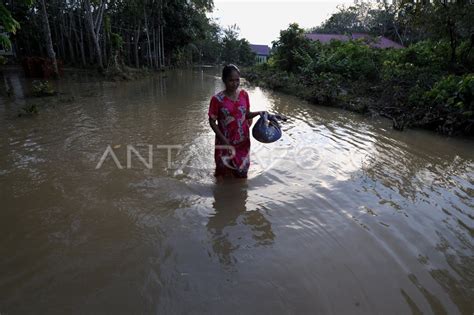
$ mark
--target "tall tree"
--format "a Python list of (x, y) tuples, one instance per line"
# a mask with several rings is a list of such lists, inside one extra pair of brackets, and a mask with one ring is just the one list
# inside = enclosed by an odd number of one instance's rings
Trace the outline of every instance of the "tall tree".
[[(84, 66), (93, 65), (103, 70), (115, 56), (112, 45), (112, 33), (123, 39), (123, 46), (119, 51), (126, 65), (138, 67), (144, 65), (154, 68), (161, 68), (175, 59), (174, 55), (181, 54), (186, 60), (185, 64), (191, 62), (193, 54), (200, 56), (204, 50), (202, 44), (207, 37), (209, 46), (217, 47), (222, 38), (208, 34), (211, 22), (205, 14), (214, 7), (212, 0), (49, 0), (36, 0), (38, 10), (27, 9), (22, 3), (34, 0), (9, 0), (0, 5), (0, 23), (13, 26), (6, 31), (14, 32), (19, 26), (15, 19), (24, 27), (14, 35), (10, 34), (15, 43), (18, 56), (50, 55), (50, 47), (54, 48), (55, 56), (60, 57), (66, 63), (78, 63)], [(49, 37), (52, 43), (42, 38), (42, 32), (34, 32), (38, 28), (42, 28), (47, 24), (43, 22), (43, 3), (46, 7), (49, 29)], [(219, 53), (221, 49), (216, 49), (215, 55)]]
[(296, 55), (295, 48), (302, 50), (309, 50), (310, 41), (304, 36), (305, 32), (297, 23), (293, 23), (285, 30), (280, 31), (280, 36), (277, 41), (273, 41), (273, 49), (275, 50), (274, 57), (276, 62), (280, 68), (286, 71), (293, 72), (297, 70), (298, 64)]
[(39, 0), (40, 4), (40, 8), (42, 13), (43, 29), (44, 34), (45, 38), (47, 53), (52, 65), (54, 74), (55, 77), (59, 77), (59, 72), (56, 58), (56, 54), (53, 47), (53, 44), (51, 36), (51, 32), (49, 24), (48, 16), (46, 8), (46, 5), (44, 0)]
[[(15, 34), (16, 32), (20, 27), (20, 25), (18, 21), (14, 19), (10, 11), (1, 3), (0, 4), (0, 24), (4, 29), (7, 33), (8, 32)], [(0, 34), (0, 44), (7, 48), (11, 48), (11, 42), (8, 36), (4, 35), (5, 34)]]
[(105, 3), (101, 0), (97, 14), (95, 20), (94, 20), (91, 7), (90, 0), (84, 0), (85, 15), (87, 24), (93, 41), (99, 70), (103, 70), (102, 51), (100, 46), (99, 37), (100, 29), (102, 22), (102, 18), (105, 7)]

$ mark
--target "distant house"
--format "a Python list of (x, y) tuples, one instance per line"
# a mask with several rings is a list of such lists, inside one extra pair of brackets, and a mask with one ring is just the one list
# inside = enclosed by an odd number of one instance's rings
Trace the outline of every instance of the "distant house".
[(404, 48), (404, 46), (383, 36), (378, 37), (374, 37), (368, 34), (362, 33), (355, 33), (351, 35), (329, 34), (322, 34), (316, 33), (314, 34), (305, 34), (305, 36), (311, 40), (315, 41), (319, 41), (324, 44), (328, 43), (332, 40), (343, 41), (345, 42), (351, 40), (363, 39), (367, 41), (370, 46), (376, 48), (383, 48), (381, 49), (389, 48), (400, 49)]
[(266, 63), (270, 53), (270, 48), (266, 45), (258, 45), (250, 44), (250, 47), (252, 51), (256, 54), (257, 63)]

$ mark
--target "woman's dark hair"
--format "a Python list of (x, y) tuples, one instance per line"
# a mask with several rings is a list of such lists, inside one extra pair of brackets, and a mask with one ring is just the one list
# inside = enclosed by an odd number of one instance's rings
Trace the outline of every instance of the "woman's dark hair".
[(236, 71), (240, 76), (240, 71), (236, 65), (232, 64), (227, 64), (229, 65), (225, 65), (222, 72), (222, 80), (225, 82), (230, 75), (231, 75), (232, 71)]

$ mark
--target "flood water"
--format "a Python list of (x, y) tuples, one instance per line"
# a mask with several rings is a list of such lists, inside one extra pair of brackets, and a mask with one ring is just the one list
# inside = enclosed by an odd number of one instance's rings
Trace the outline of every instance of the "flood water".
[[(424, 130), (393, 131), (388, 120), (361, 116), (333, 108), (315, 106), (289, 96), (241, 83), (249, 93), (252, 110), (267, 110), (289, 116), (281, 141), (264, 145), (252, 140), (252, 163), (248, 180), (216, 182), (213, 176), (213, 134), (206, 119), (210, 96), (222, 88), (218, 72), (214, 69), (174, 70), (132, 82), (99, 82), (86, 76), (69, 74), (55, 86), (61, 94), (44, 98), (25, 98), (32, 90), (32, 83), (13, 70), (2, 79), (12, 87), (14, 96), (0, 98), (0, 314), (62, 314), (73, 313), (142, 314), (261, 314), (265, 313), (286, 314), (472, 314), (474, 310), (474, 140), (443, 137)], [(18, 117), (22, 107), (36, 103), (39, 115)]]

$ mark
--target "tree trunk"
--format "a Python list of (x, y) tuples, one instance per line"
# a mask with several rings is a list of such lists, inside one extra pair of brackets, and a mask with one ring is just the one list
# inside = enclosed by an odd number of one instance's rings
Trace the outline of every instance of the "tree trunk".
[(451, 62), (454, 63), (456, 62), (456, 40), (454, 32), (454, 27), (452, 22), (450, 21), (448, 21), (449, 27), (450, 40), (451, 54)]
[(161, 47), (161, 27), (162, 26), (158, 25), (157, 34), (156, 33), (157, 39), (157, 50), (158, 64), (158, 68), (161, 69), (162, 67)]
[(162, 52), (161, 50), (162, 60), (162, 66), (165, 67), (165, 56), (164, 43), (163, 26), (161, 26), (161, 48)]
[(59, 77), (59, 72), (57, 64), (56, 55), (54, 51), (53, 46), (49, 24), (48, 17), (46, 9), (45, 1), (44, 0), (40, 0), (40, 4), (42, 13), (43, 25), (45, 40), (48, 57), (51, 60), (53, 68), (54, 75), (55, 77)]
[(109, 35), (104, 33), (103, 36), (103, 54), (105, 62), (107, 63), (108, 58), (107, 49), (107, 36)]
[(163, 30), (164, 26), (162, 22), (163, 20), (163, 0), (160, 0), (159, 10), (159, 22), (160, 20), (159, 27), (159, 36), (160, 56), (160, 68), (164, 68), (165, 66), (165, 60), (164, 41), (164, 32)]
[(72, 27), (73, 23), (71, 13), (69, 15), (69, 28), (67, 32), (65, 33), (67, 34), (66, 36), (70, 53), (70, 57), (73, 64), (75, 64), (76, 63), (75, 54), (74, 48), (72, 42)]
[(80, 39), (79, 43), (80, 47), (81, 59), (83, 67), (87, 66), (86, 65), (86, 60), (84, 46), (84, 39), (81, 20), (79, 17), (79, 23)]
[(399, 32), (397, 27), (395, 25), (394, 27), (395, 31), (400, 43), (400, 44), (404, 46), (404, 42)]
[(131, 45), (131, 36), (128, 34), (126, 43), (127, 47), (127, 65), (130, 66), (132, 65), (131, 58), (131, 50), (132, 52)]
[(158, 69), (159, 67), (158, 58), (156, 38), (156, 29), (157, 28), (153, 27), (153, 31), (152, 35), (153, 39), (153, 54), (155, 69)]
[[(92, 64), (93, 64), (95, 60), (94, 48), (94, 44), (92, 42), (92, 37), (89, 31), (88, 30), (88, 26), (87, 29), (84, 30), (84, 36), (87, 37), (87, 49), (89, 62), (87, 63)], [(87, 24), (87, 21), (84, 22)]]
[(90, 1), (88, 0), (84, 0), (85, 4), (86, 20), (89, 30), (90, 34), (92, 38), (95, 51), (96, 54), (98, 67), (101, 72), (103, 70), (102, 53), (100, 46), (98, 35), (100, 35), (96, 31), (96, 30), (93, 19), (91, 10)]
[(67, 57), (66, 56), (66, 47), (65, 42), (64, 29), (62, 25), (63, 24), (59, 24), (59, 35), (60, 41), (61, 53), (61, 57), (64, 61)]
[(149, 33), (147, 20), (147, 16), (146, 11), (144, 6), (144, 13), (145, 31), (147, 39), (147, 57), (148, 65), (151, 69), (153, 66), (153, 64), (151, 52), (151, 45)]
[(140, 24), (139, 24), (136, 31), (134, 38), (135, 43), (134, 44), (135, 60), (135, 64), (136, 68), (139, 68), (140, 65), (139, 62), (138, 48), (140, 32)]

